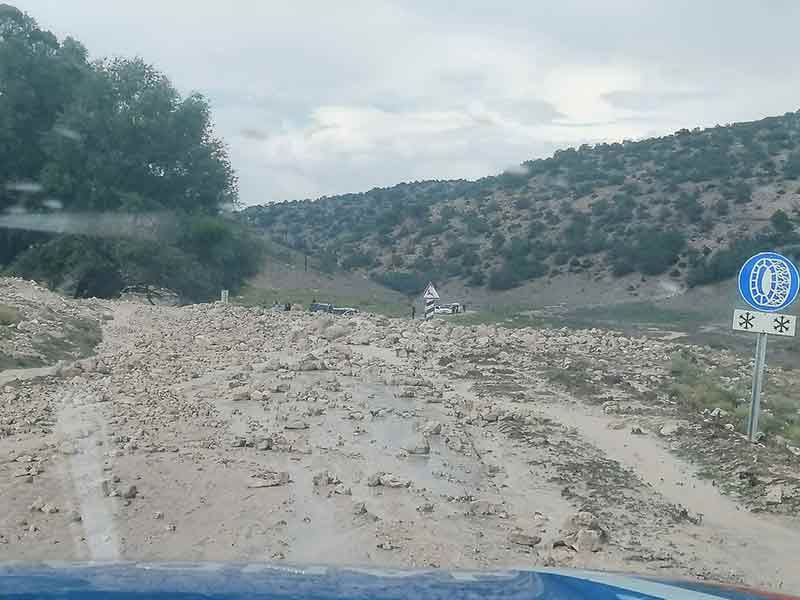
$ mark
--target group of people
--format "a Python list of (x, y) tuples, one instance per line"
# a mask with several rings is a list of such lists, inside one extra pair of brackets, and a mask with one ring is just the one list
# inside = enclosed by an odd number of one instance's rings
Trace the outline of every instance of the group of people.
[(282, 304), (276, 300), (272, 304), (271, 310), (276, 311), (285, 311), (287, 312), (292, 310), (292, 302), (287, 302)]

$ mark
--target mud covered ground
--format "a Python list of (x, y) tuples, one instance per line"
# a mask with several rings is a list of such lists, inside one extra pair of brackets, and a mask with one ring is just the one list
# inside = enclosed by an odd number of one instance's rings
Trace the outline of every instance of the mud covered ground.
[[(592, 567), (743, 583), (769, 589), (800, 591), (799, 459), (790, 444), (747, 444), (726, 412), (692, 411), (665, 392), (675, 352), (689, 352), (699, 364), (746, 369), (734, 355), (596, 330), (509, 330), (367, 316), (341, 319), (223, 305), (199, 305), (175, 308), (106, 301), (103, 341), (92, 358), (61, 364), (35, 378), (6, 380), (0, 401), (0, 559), (258, 560), (434, 568), (480, 568), (550, 566)], [(774, 370), (768, 376), (789, 381), (793, 373)]]

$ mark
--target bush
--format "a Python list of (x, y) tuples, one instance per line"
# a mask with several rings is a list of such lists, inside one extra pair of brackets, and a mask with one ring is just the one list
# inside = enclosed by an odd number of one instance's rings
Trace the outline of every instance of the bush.
[(617, 277), (621, 277), (629, 274), (635, 271), (635, 266), (632, 259), (627, 256), (619, 256), (612, 260), (611, 267), (612, 274)]
[(656, 228), (643, 228), (631, 236), (632, 240), (615, 244), (610, 253), (610, 260), (612, 267), (612, 273), (617, 276), (624, 275), (636, 270), (646, 275), (658, 275), (668, 270), (677, 260), (679, 255), (686, 246), (686, 240), (683, 234), (672, 230), (663, 231)]
[(409, 295), (413, 295), (421, 293), (425, 288), (429, 280), (425, 274), (419, 272), (397, 271), (387, 271), (383, 273), (376, 273), (372, 275), (373, 280), (394, 290)]
[(728, 203), (725, 199), (719, 199), (714, 205), (714, 209), (718, 216), (727, 216), (730, 212), (730, 207)]
[(475, 269), (471, 274), (467, 280), (467, 285), (471, 287), (479, 287), (484, 285), (486, 281), (486, 278), (484, 274), (480, 269)]
[(570, 258), (570, 254), (566, 252), (559, 252), (554, 255), (554, 264), (560, 266), (566, 264)]
[(515, 208), (519, 210), (525, 210), (529, 209), (532, 205), (532, 200), (528, 197), (520, 197), (515, 200), (514, 203)]
[(779, 209), (772, 214), (770, 221), (773, 228), (778, 234), (787, 234), (793, 231), (794, 226), (791, 220), (783, 210)]
[(343, 258), (340, 266), (345, 270), (351, 270), (359, 268), (364, 268), (371, 267), (375, 261), (374, 257), (368, 254), (357, 251)]
[(744, 261), (764, 247), (769, 247), (772, 241), (770, 236), (761, 235), (750, 238), (743, 238), (735, 241), (726, 248), (694, 258), (690, 265), (686, 283), (691, 287), (721, 281), (735, 276)]
[(471, 267), (476, 265), (480, 263), (480, 258), (478, 254), (475, 250), (470, 249), (462, 255), (461, 260), (463, 267)]
[(142, 237), (104, 238), (88, 236), (62, 236), (30, 248), (19, 256), (12, 266), (13, 272), (24, 277), (46, 282), (50, 287), (66, 287), (65, 291), (77, 297), (116, 297), (125, 286), (165, 287), (177, 291), (185, 301), (206, 301), (216, 297), (222, 288), (236, 292), (246, 277), (256, 274), (263, 258), (263, 245), (245, 227), (213, 217), (184, 217), (164, 227), (169, 230)]
[(505, 290), (510, 289), (519, 285), (519, 281), (517, 277), (509, 267), (506, 265), (491, 272), (488, 283), (489, 289), (496, 290)]

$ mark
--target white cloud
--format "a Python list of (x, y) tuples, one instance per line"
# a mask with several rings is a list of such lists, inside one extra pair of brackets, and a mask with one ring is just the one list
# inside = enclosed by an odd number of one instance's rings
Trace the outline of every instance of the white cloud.
[(787, 0), (757, 6), (743, 0), (727, 2), (724, 11), (712, 3), (676, 0), (642, 3), (631, 0), (535, 2), (520, 0), (499, 4), (473, 0), (449, 3), (421, 1), (266, 2), (251, 0), (211, 3), (188, 0), (117, 2), (94, 0), (18, 0), (14, 2), (59, 35), (71, 34), (84, 42), (94, 56), (110, 54), (140, 55), (166, 72), (182, 91), (200, 90), (210, 98), (218, 132), (229, 143), (244, 202), (252, 203), (361, 190), (419, 178), (479, 177), (568, 145), (667, 133), (679, 128), (758, 118), (796, 109), (800, 83), (792, 76), (800, 50), (800, 37), (793, 32), (800, 13), (800, 4)]

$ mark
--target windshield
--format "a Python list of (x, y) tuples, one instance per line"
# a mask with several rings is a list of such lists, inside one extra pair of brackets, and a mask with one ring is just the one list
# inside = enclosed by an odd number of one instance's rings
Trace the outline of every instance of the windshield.
[(796, 3), (703, 5), (695, 3), (566, 2), (321, 4), (268, 2), (18, 2), (0, 5), (0, 523), (0, 560), (232, 561), (428, 569), (591, 569), (705, 581), (800, 593), (800, 404), (795, 321), (800, 251), (800, 133), (795, 62), (800, 55)]

